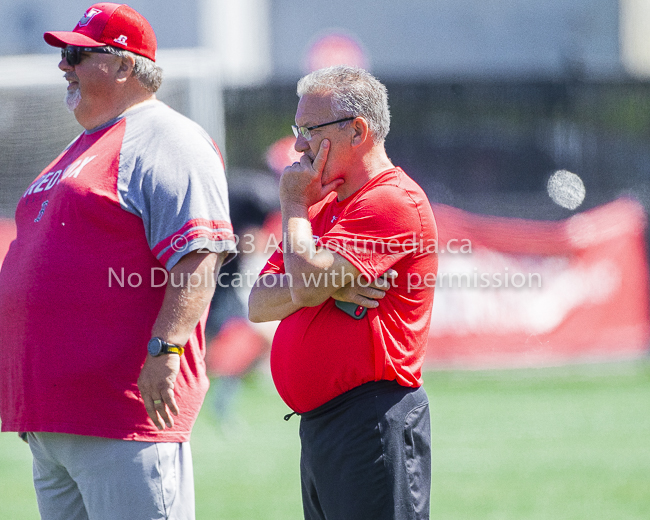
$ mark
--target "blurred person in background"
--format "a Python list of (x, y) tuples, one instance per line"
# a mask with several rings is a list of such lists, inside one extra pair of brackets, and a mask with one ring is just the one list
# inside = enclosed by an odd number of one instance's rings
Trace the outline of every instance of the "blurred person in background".
[[(220, 270), (218, 283), (212, 300), (206, 328), (206, 340), (207, 346), (206, 363), (208, 374), (212, 380), (212, 403), (220, 429), (225, 433), (236, 432), (238, 428), (237, 401), (244, 378), (253, 370), (267, 361), (276, 322), (253, 323), (248, 320), (247, 304), (250, 291), (258, 274), (280, 241), (281, 228), (276, 237), (269, 236), (274, 232), (269, 225), (275, 213), (256, 191), (266, 191), (260, 188), (266, 180), (277, 186), (276, 177), (266, 176), (246, 177), (243, 183), (235, 181), (229, 184), (230, 200), (230, 213), (234, 231), (239, 240), (237, 257)], [(276, 192), (274, 202), (278, 200)]]
[(433, 300), (433, 287), (407, 285), (407, 274), (424, 275), (437, 273), (437, 254), (414, 246), (414, 237), (426, 243), (438, 239), (432, 209), (422, 189), (387, 157), (384, 145), (390, 122), (386, 87), (363, 69), (339, 66), (315, 71), (300, 80), (297, 91), (299, 100), (293, 129), (301, 159), (285, 169), (279, 185), (284, 242), (268, 261), (249, 297), (249, 318), (257, 323), (281, 319), (272, 344), (271, 368), (276, 388), (287, 405), (301, 417), (301, 480), (304, 517), (310, 520), (420, 519), (429, 518), (430, 472), (430, 425), (428, 399), (422, 385), (421, 369), (427, 340)]
[(3, 431), (17, 431), (28, 442), (34, 457), (33, 476), (41, 518), (61, 520), (147, 518), (194, 519), (194, 488), (189, 436), (208, 387), (205, 365), (204, 327), (207, 309), (214, 291), (214, 276), (236, 247), (229, 218), (224, 164), (216, 145), (202, 128), (155, 99), (163, 74), (156, 64), (156, 37), (148, 21), (127, 5), (101, 3), (90, 6), (72, 32), (45, 32), (45, 42), (62, 50), (59, 66), (69, 84), (65, 102), (85, 131), (58, 156), (27, 189), (16, 210), (17, 238), (12, 244), (0, 272), (0, 411)]

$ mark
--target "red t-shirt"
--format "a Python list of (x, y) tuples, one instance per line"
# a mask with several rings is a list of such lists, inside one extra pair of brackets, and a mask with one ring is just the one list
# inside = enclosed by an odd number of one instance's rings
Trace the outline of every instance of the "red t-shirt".
[(163, 300), (166, 274), (185, 253), (202, 247), (215, 252), (234, 250), (234, 238), (229, 220), (225, 173), (219, 152), (207, 134), (192, 122), (159, 102), (148, 102), (93, 131), (83, 133), (28, 187), (16, 210), (17, 238), (11, 245), (0, 272), (0, 414), (3, 431), (44, 431), (133, 440), (172, 442), (187, 441), (208, 387), (205, 365), (204, 320), (196, 328), (188, 343), (174, 390), (180, 410), (174, 428), (159, 432), (148, 417), (136, 383), (147, 354), (147, 343)]
[[(271, 355), (272, 376), (279, 393), (288, 406), (299, 413), (310, 411), (344, 392), (370, 381), (395, 380), (403, 386), (416, 387), (422, 385), (421, 372), (430, 323), (434, 289), (431, 284), (416, 283), (428, 274), (437, 274), (437, 256), (435, 249), (437, 230), (431, 207), (423, 190), (398, 167), (378, 174), (353, 195), (339, 202), (334, 192), (310, 209), (309, 216), (314, 236), (318, 243), (349, 260), (368, 280), (372, 280), (392, 268), (399, 274), (376, 309), (369, 309), (364, 319), (356, 320), (337, 308), (332, 297), (316, 307), (304, 307), (281, 321), (275, 334)], [(262, 273), (285, 273), (281, 247), (269, 260)], [(332, 283), (332, 274), (328, 278), (312, 279), (312, 283)]]

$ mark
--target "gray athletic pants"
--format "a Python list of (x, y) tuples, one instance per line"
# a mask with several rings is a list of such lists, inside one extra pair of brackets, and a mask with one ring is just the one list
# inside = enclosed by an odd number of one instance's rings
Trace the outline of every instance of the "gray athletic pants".
[(28, 441), (34, 458), (33, 473), (38, 505), (43, 520), (194, 520), (195, 514), (193, 474), (190, 448), (189, 443), (155, 443), (109, 439), (97, 437), (37, 432), (28, 434)]
[(366, 383), (301, 416), (300, 432), (301, 442), (301, 479), (304, 515), (307, 520), (422, 520), (429, 518), (431, 475), (430, 444), (431, 440), (428, 398), (423, 388), (405, 388), (394, 382), (382, 381)]

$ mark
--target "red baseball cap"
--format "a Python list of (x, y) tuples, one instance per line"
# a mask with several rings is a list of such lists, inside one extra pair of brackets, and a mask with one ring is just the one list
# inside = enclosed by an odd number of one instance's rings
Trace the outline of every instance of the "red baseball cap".
[(72, 31), (63, 31), (45, 32), (44, 37), (45, 41), (51, 46), (64, 48), (69, 45), (87, 47), (96, 47), (108, 45), (127, 50), (155, 61), (155, 57), (157, 45), (155, 34), (147, 20), (135, 10), (125, 4), (105, 3), (97, 3), (89, 8)]

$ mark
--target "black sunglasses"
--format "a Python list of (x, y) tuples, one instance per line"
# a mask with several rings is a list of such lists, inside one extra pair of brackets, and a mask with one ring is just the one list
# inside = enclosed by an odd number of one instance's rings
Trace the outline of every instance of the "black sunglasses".
[(78, 65), (81, 61), (82, 57), (82, 53), (106, 53), (110, 54), (111, 50), (107, 46), (101, 47), (88, 47), (69, 46), (61, 49), (61, 57), (67, 61), (70, 66)]

